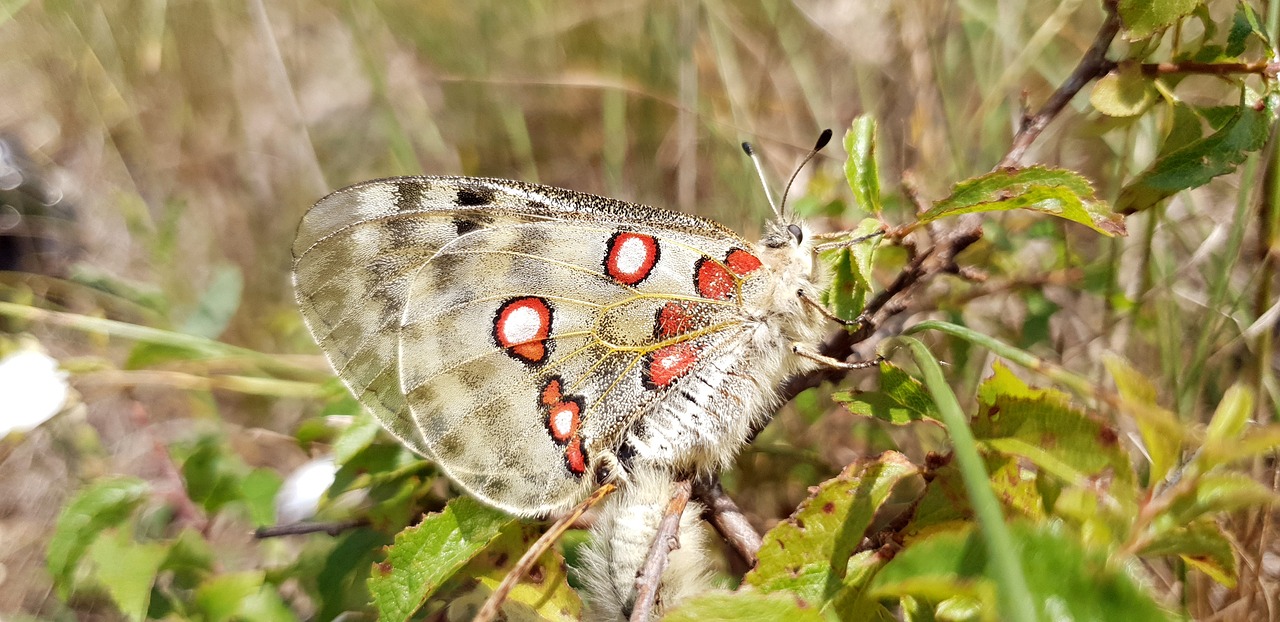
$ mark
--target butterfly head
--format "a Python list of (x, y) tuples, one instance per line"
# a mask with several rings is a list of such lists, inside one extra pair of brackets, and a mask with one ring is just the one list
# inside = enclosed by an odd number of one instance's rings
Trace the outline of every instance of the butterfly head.
[(811, 279), (815, 277), (816, 262), (812, 233), (806, 223), (792, 215), (784, 214), (768, 222), (763, 233), (758, 250), (761, 261), (778, 273), (791, 274), (797, 277)]

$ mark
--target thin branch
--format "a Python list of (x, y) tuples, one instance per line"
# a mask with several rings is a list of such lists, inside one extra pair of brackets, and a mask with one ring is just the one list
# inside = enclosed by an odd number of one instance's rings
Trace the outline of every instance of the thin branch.
[(262, 539), (286, 536), (303, 535), (317, 533), (324, 533), (330, 536), (335, 537), (346, 531), (370, 525), (369, 518), (361, 518), (344, 521), (332, 522), (301, 522), (261, 527), (255, 530), (253, 535), (254, 539)]
[(1174, 74), (1203, 74), (1214, 75), (1257, 74), (1269, 77), (1276, 77), (1280, 72), (1280, 62), (1257, 61), (1253, 62), (1202, 62), (1182, 61), (1175, 62), (1143, 63), (1139, 65), (1142, 73), (1147, 76), (1154, 76)]
[(670, 552), (679, 548), (679, 538), (680, 518), (691, 496), (692, 488), (689, 480), (675, 482), (673, 495), (667, 506), (644, 563), (637, 574), (636, 587), (636, 598), (630, 618), (630, 622), (648, 622), (653, 610), (662, 576), (666, 568)]
[(548, 530), (528, 549), (485, 602), (475, 616), (472, 622), (490, 622), (496, 618), (503, 603), (511, 591), (533, 566), (584, 513), (617, 488), (612, 484), (603, 484), (584, 500), (550, 526)]
[(1115, 6), (1116, 0), (1105, 1), (1107, 16), (1092, 45), (1070, 75), (1035, 114), (1025, 118), (1012, 142), (1012, 146), (1000, 163), (998, 168), (1015, 167), (1030, 146), (1049, 124), (1069, 103), (1079, 91), (1091, 81), (1105, 75), (1115, 68), (1116, 64), (1106, 58), (1106, 53), (1121, 27), (1121, 21)]
[(757, 561), (757, 554), (762, 545), (762, 540), (735, 502), (724, 491), (719, 480), (700, 480), (696, 482), (694, 492), (699, 501), (705, 505), (707, 518), (721, 536), (727, 542), (749, 567), (754, 567)]

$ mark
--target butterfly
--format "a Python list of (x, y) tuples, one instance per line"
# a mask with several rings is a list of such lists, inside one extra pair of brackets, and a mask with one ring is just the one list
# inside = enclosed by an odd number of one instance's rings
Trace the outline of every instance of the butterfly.
[(863, 366), (824, 358), (816, 349), (830, 328), (830, 314), (817, 303), (826, 281), (809, 226), (793, 214), (779, 208), (755, 244), (717, 223), (691, 215), (543, 185), (489, 178), (420, 176), (367, 181), (336, 191), (316, 203), (303, 218), (293, 245), (295, 293), (307, 325), (341, 380), (396, 438), (437, 465), (470, 495), (513, 514), (538, 517), (574, 505), (601, 483), (624, 483), (637, 467), (658, 468), (670, 473), (708, 473), (723, 468), (778, 405), (778, 387), (786, 378), (825, 366)]

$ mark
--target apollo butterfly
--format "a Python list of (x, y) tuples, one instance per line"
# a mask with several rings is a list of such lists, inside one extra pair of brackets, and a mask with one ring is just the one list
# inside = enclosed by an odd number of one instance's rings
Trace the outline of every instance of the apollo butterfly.
[(786, 378), (827, 365), (856, 367), (819, 356), (816, 348), (830, 328), (829, 316), (817, 303), (825, 281), (809, 227), (783, 207), (754, 244), (709, 219), (567, 190), (509, 180), (461, 177), (403, 177), (358, 183), (322, 198), (303, 218), (293, 248), (295, 294), (309, 329), (350, 391), (406, 446), (436, 462), (456, 483), (483, 501), (514, 514), (537, 517), (573, 505), (603, 482), (625, 485), (638, 470), (676, 475), (713, 472), (726, 466), (751, 434), (777, 408), (777, 389)]

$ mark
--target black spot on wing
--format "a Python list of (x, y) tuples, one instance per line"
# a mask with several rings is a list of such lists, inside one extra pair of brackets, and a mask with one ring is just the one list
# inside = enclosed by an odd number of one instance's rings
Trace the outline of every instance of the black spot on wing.
[(461, 207), (484, 206), (493, 203), (495, 199), (495, 190), (486, 187), (475, 185), (463, 185), (458, 188), (455, 204)]
[(475, 220), (466, 218), (459, 218), (454, 221), (457, 235), (461, 236), (480, 228), (480, 223)]
[(430, 186), (426, 181), (404, 179), (395, 182), (395, 206), (397, 211), (409, 211), (420, 209), (423, 204), (423, 196)]

